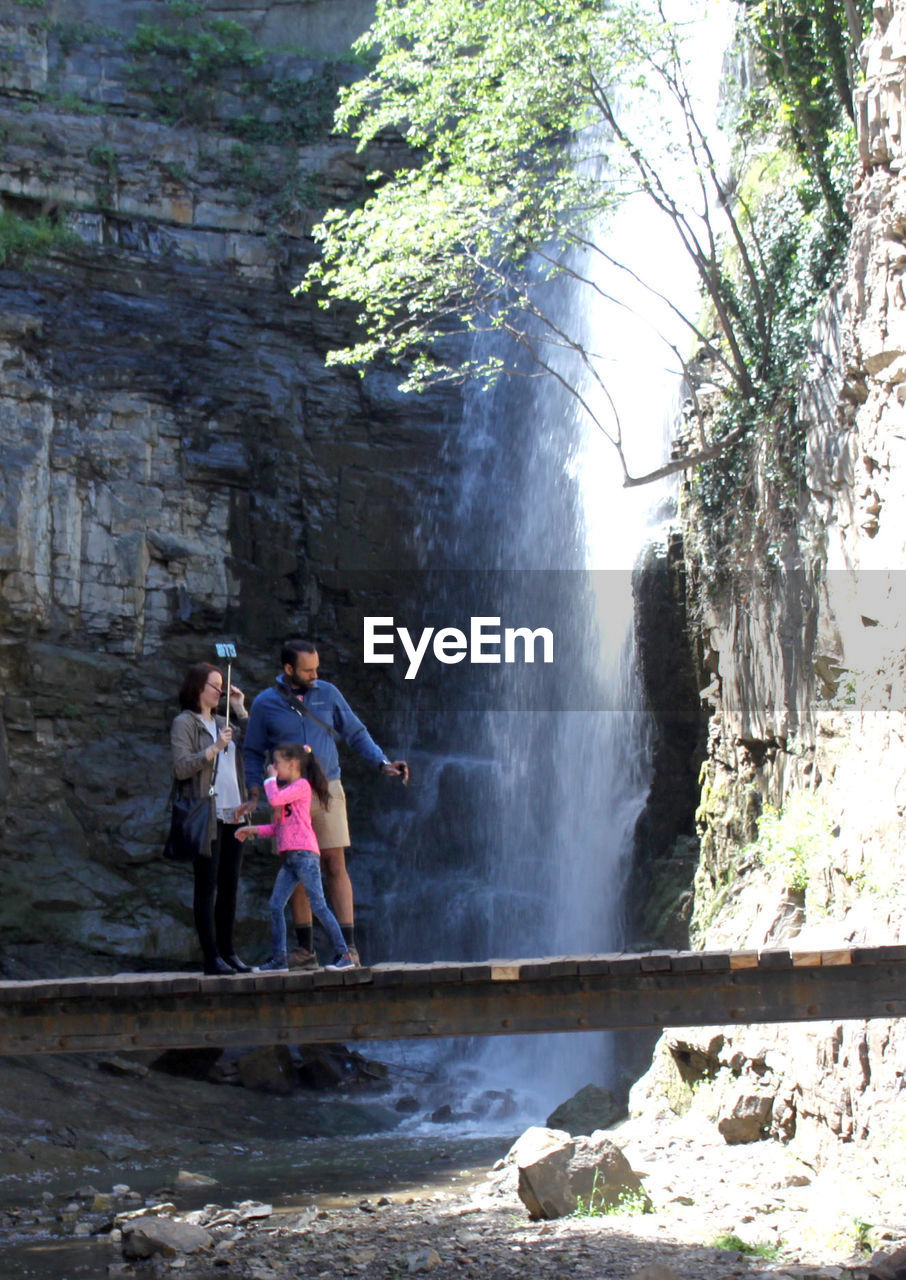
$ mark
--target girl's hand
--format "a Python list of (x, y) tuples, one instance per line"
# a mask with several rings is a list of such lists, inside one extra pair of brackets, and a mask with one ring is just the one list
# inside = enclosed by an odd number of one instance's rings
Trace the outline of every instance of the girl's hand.
[(267, 766), (265, 771), (268, 778), (275, 778), (277, 773), (276, 766), (272, 763)]
[(245, 826), (238, 828), (235, 832), (235, 837), (238, 841), (243, 842), (248, 839), (258, 836), (258, 828), (255, 826)]

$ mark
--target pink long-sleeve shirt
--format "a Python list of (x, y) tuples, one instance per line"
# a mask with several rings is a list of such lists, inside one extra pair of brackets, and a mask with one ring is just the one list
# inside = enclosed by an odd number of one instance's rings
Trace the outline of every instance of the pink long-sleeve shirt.
[(301, 778), (281, 787), (275, 778), (268, 777), (263, 783), (267, 800), (274, 810), (274, 823), (258, 825), (258, 835), (263, 836), (275, 835), (277, 852), (281, 854), (291, 850), (306, 850), (320, 854), (317, 838), (312, 827), (310, 815), (312, 795), (311, 785), (306, 779)]

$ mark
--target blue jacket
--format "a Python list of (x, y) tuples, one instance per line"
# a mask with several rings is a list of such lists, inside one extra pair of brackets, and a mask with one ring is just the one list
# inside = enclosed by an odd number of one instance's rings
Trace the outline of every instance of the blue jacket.
[[(341, 777), (336, 740), (311, 717), (295, 710), (275, 687), (269, 687), (253, 700), (243, 738), (247, 787), (261, 787), (267, 754), (282, 742), (308, 743), (329, 780)], [(378, 769), (387, 758), (371, 737), (361, 720), (355, 715), (339, 690), (331, 683), (318, 679), (304, 695), (304, 703), (318, 719), (331, 727), (337, 736)], [(282, 674), (278, 679), (285, 684)]]

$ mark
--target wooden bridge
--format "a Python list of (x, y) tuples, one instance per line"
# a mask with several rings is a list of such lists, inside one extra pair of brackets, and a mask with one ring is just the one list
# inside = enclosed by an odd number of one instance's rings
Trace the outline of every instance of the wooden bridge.
[(342, 971), (291, 972), (212, 977), (182, 973), (141, 974), (37, 981), (0, 981), (0, 1055), (290, 1043), (296, 1044), (439, 1037), (906, 1016), (906, 945), (824, 951), (653, 952), (484, 962), (386, 965)]

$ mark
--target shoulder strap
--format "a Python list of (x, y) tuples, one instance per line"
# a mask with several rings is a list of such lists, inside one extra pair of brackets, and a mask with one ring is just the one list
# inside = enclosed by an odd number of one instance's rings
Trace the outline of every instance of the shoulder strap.
[(209, 787), (208, 795), (212, 797), (215, 793), (215, 786), (220, 756), (220, 752), (216, 753), (214, 762), (214, 766)]
[(307, 707), (302, 699), (294, 694), (280, 681), (275, 681), (275, 687), (281, 696), (296, 713), (303, 717), (308, 717), (322, 728), (335, 742), (339, 737), (336, 731)]

